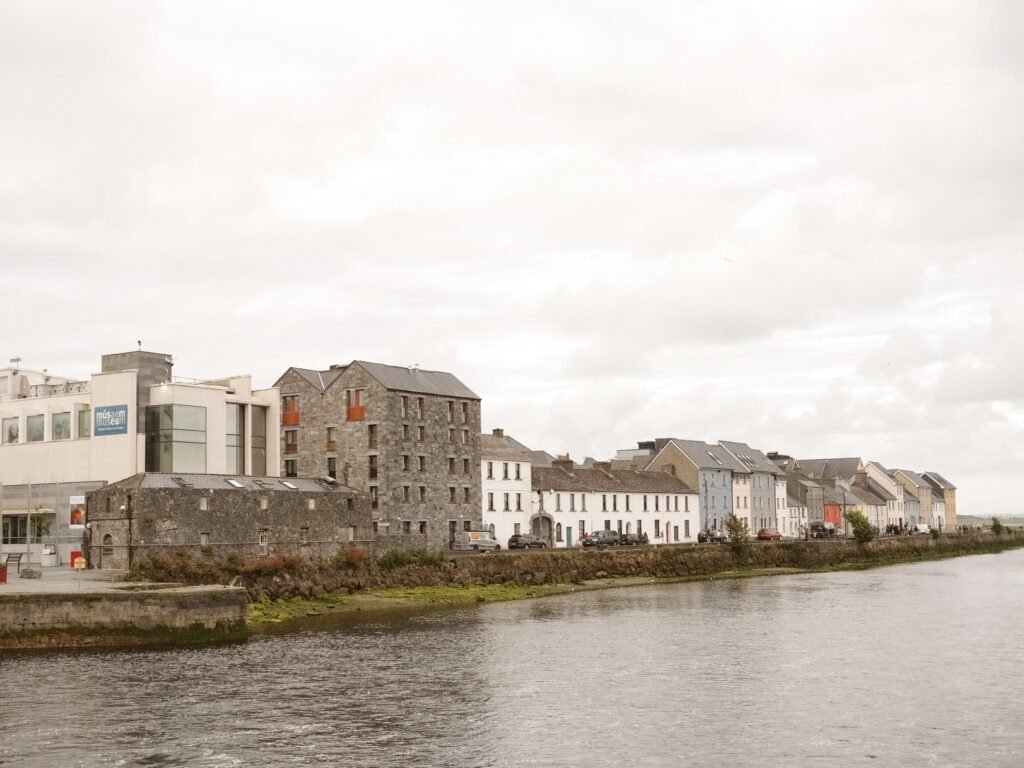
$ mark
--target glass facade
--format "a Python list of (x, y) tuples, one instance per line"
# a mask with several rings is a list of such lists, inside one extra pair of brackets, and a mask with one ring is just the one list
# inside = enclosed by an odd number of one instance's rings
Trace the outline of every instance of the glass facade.
[(263, 406), (251, 406), (251, 440), (252, 452), (251, 471), (254, 476), (267, 476), (267, 456), (266, 452), (267, 440), (267, 408)]
[(2, 424), (2, 438), (3, 444), (15, 444), (19, 442), (19, 421), (18, 417), (4, 418)]
[(26, 419), (26, 426), (27, 442), (40, 442), (44, 440), (45, 416), (42, 414), (28, 416)]
[(158, 472), (206, 473), (207, 469), (206, 460), (206, 411), (204, 407), (173, 404), (169, 405), (150, 406), (146, 407), (146, 472)]
[(225, 474), (245, 475), (245, 405), (228, 402), (226, 416), (226, 455)]
[(78, 412), (78, 438), (86, 438), (91, 436), (91, 409), (84, 409)]
[(63, 440), (70, 439), (71, 435), (71, 416), (70, 412), (64, 412), (60, 413), (56, 413), (52, 415), (51, 435), (51, 440)]

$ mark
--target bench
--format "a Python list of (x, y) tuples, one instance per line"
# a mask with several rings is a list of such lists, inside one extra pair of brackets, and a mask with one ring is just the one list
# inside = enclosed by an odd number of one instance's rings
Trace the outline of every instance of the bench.
[(16, 572), (20, 575), (20, 564), (24, 553), (10, 553), (6, 555), (4, 564), (8, 567), (12, 565), (12, 563), (17, 566)]

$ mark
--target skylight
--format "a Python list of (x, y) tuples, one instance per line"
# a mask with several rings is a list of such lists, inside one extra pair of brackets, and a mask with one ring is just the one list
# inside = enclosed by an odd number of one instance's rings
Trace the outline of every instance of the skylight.
[(290, 489), (295, 490), (297, 489), (297, 486), (290, 482), (285, 480), (280, 480), (281, 484)]
[(244, 488), (245, 486), (240, 482), (234, 479), (227, 479), (227, 483), (236, 488)]

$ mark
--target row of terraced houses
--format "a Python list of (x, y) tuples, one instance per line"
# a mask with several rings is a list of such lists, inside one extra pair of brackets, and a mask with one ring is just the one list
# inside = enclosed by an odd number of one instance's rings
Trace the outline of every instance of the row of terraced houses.
[(327, 553), (348, 546), (452, 548), (464, 531), (491, 530), (500, 542), (517, 533), (533, 533), (552, 547), (573, 547), (595, 529), (641, 534), (654, 544), (694, 543), (700, 530), (721, 528), (732, 513), (744, 520), (751, 531), (771, 527), (786, 536), (801, 536), (813, 520), (841, 523), (844, 511), (861, 510), (881, 529), (925, 524), (943, 530), (956, 526), (955, 488), (937, 472), (893, 469), (867, 458), (800, 459), (759, 450), (741, 442), (662, 438), (643, 441), (605, 461), (582, 461), (529, 448), (499, 428), (482, 434), (481, 398), (452, 373), (359, 361), (319, 369), (288, 367), (272, 386), (254, 390), (247, 374), (200, 380), (174, 376), (172, 356), (141, 350), (102, 356), (100, 371), (81, 381), (20, 367), (18, 358), (0, 372), (0, 552), (21, 552), (42, 565), (66, 565), (81, 551), (95, 567), (125, 567), (141, 553), (167, 547), (230, 548), (262, 554), (290, 552)]

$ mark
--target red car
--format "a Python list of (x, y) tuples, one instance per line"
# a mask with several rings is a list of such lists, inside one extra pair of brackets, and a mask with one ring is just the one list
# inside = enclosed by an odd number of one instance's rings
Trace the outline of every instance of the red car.
[(781, 541), (781, 535), (777, 530), (771, 529), (760, 529), (757, 534), (757, 539), (765, 541)]

